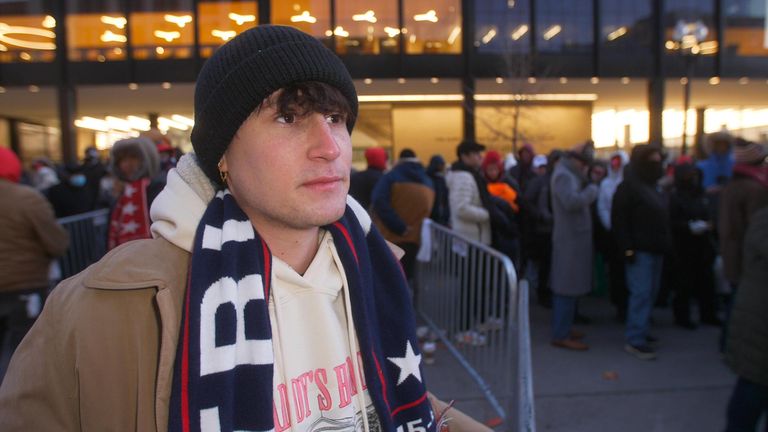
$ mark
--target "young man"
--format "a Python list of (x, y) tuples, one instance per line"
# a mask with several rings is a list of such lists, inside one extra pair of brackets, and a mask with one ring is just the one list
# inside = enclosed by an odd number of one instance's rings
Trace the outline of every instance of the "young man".
[(12, 361), (0, 392), (0, 414), (4, 430), (103, 430), (182, 431), (196, 430), (306, 431), (331, 425), (339, 430), (438, 430), (442, 405), (428, 397), (424, 386), (408, 288), (393, 253), (357, 203), (347, 198), (352, 149), (350, 135), (357, 112), (357, 97), (351, 78), (339, 59), (316, 39), (290, 27), (262, 26), (246, 31), (217, 50), (201, 70), (196, 87), (193, 144), (197, 159), (184, 156), (152, 207), (154, 239), (130, 242), (112, 251), (98, 263), (55, 289), (42, 315)]

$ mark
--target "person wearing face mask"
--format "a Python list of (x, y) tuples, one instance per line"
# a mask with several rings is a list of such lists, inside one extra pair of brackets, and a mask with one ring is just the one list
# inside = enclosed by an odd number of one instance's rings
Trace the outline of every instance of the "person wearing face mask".
[(46, 195), (53, 208), (57, 218), (83, 213), (93, 210), (95, 205), (93, 196), (90, 190), (87, 186), (87, 179), (81, 166), (73, 164), (68, 164), (64, 169), (62, 176), (62, 181), (56, 185), (51, 187), (46, 191)]
[(695, 297), (699, 303), (700, 323), (719, 326), (721, 323), (716, 313), (715, 290), (715, 282), (713, 268), (716, 252), (714, 245), (713, 228), (708, 199), (702, 184), (701, 170), (689, 162), (676, 164), (674, 171), (674, 189), (670, 198), (670, 218), (674, 247), (674, 259), (677, 265), (673, 306), (675, 321), (677, 325), (687, 329), (695, 329), (696, 325), (691, 319), (690, 303), (691, 297)]
[(651, 311), (660, 286), (664, 253), (671, 249), (671, 238), (667, 203), (657, 186), (657, 181), (663, 176), (662, 151), (657, 145), (636, 145), (631, 152), (629, 167), (625, 173), (624, 181), (618, 186), (613, 199), (611, 215), (611, 224), (618, 247), (623, 252), (629, 297), (625, 335), (626, 342), (625, 351), (640, 359), (649, 360), (656, 358), (656, 351), (648, 344), (654, 340), (648, 334)]

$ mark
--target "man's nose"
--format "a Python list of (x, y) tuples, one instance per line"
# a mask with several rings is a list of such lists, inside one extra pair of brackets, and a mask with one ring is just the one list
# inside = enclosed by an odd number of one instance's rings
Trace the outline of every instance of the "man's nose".
[(309, 129), (307, 138), (311, 141), (310, 158), (319, 158), (329, 160), (333, 160), (339, 157), (341, 150), (332, 129), (332, 125), (327, 122), (327, 120), (323, 114), (316, 113), (311, 116)]

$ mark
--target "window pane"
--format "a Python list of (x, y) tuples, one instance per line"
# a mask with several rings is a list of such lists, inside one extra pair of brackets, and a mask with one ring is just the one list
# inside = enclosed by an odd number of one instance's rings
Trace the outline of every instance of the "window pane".
[(296, 0), (292, 1), (278, 0), (272, 0), (271, 5), (271, 23), (276, 24), (293, 26), (323, 41), (328, 47), (332, 49), (331, 41), (330, 34), (331, 36), (330, 0)]
[(201, 57), (209, 57), (217, 47), (221, 45), (238, 34), (258, 24), (258, 7), (255, 1), (207, 1), (198, 3), (199, 40)]
[(768, 6), (764, 0), (725, 0), (724, 10), (725, 14), (724, 55), (731, 57), (737, 56), (742, 57), (768, 56), (768, 34), (766, 30), (768, 23), (766, 13)]
[(705, 2), (697, 0), (666, 0), (665, 5), (665, 14), (664, 18), (665, 32), (665, 45), (667, 55), (675, 56), (689, 53), (705, 55), (714, 55), (717, 51), (716, 38), (716, 28), (713, 17), (714, 2)]
[(373, 2), (362, 2), (354, 0), (336, 0), (336, 29), (334, 29), (338, 54), (395, 54), (399, 52), (398, 43), (399, 39), (397, 1), (393, 0), (381, 0)]
[(478, 48), (478, 52), (500, 54), (524, 54), (530, 52), (530, 0), (494, 0), (476, 3), (476, 22), (477, 32), (475, 38), (475, 44)]
[(637, 75), (643, 73), (650, 61), (650, 44), (652, 28), (651, 16), (652, 12), (650, 1), (622, 0), (601, 2), (601, 26), (600, 30), (601, 58), (601, 70), (609, 75)]
[(133, 57), (138, 60), (164, 59), (175, 58), (191, 58), (193, 54), (194, 36), (192, 9), (192, 0), (179, 0), (177, 1), (155, 2), (143, 2), (133, 5), (133, 11), (129, 18), (131, 45), (133, 49)]
[(55, 19), (51, 16), (52, 8), (48, 1), (35, 2), (19, 1), (12, 1), (8, 2), (0, 2), (0, 24), (5, 25), (4, 30), (0, 36), (0, 63), (51, 62), (55, 60), (56, 41), (55, 30), (56, 24)]
[(571, 53), (588, 54), (592, 52), (593, 34), (593, 23), (592, 0), (574, 0), (565, 2), (557, 0), (545, 0), (537, 2), (537, 48), (540, 53)]
[(76, 62), (83, 61), (96, 61), (100, 62), (125, 60), (127, 39), (126, 32), (127, 20), (124, 14), (123, 7), (118, 1), (95, 2), (87, 0), (68, 0), (67, 6), (68, 10), (67, 23), (68, 60)]
[(406, 54), (460, 54), (462, 49), (461, 44), (461, 25), (462, 21), (460, 0), (436, 0), (428, 2), (404, 1), (404, 13), (406, 44)]

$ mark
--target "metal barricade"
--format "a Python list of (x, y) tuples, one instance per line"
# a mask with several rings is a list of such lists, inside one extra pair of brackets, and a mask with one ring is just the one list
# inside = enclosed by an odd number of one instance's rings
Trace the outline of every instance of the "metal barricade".
[(516, 272), (510, 259), (492, 248), (470, 240), (443, 226), (426, 219), (422, 232), (422, 247), (419, 253), (419, 266), (417, 272), (417, 309), (420, 316), (431, 329), (433, 335), (438, 338), (477, 384), (483, 395), (503, 422), (504, 430), (535, 432), (528, 304), (528, 285), (526, 281), (518, 282)]
[(106, 252), (110, 209), (102, 209), (58, 219), (58, 222), (68, 231), (70, 242), (69, 247), (65, 255), (59, 259), (61, 272), (60, 279), (65, 279), (78, 273), (101, 258)]

